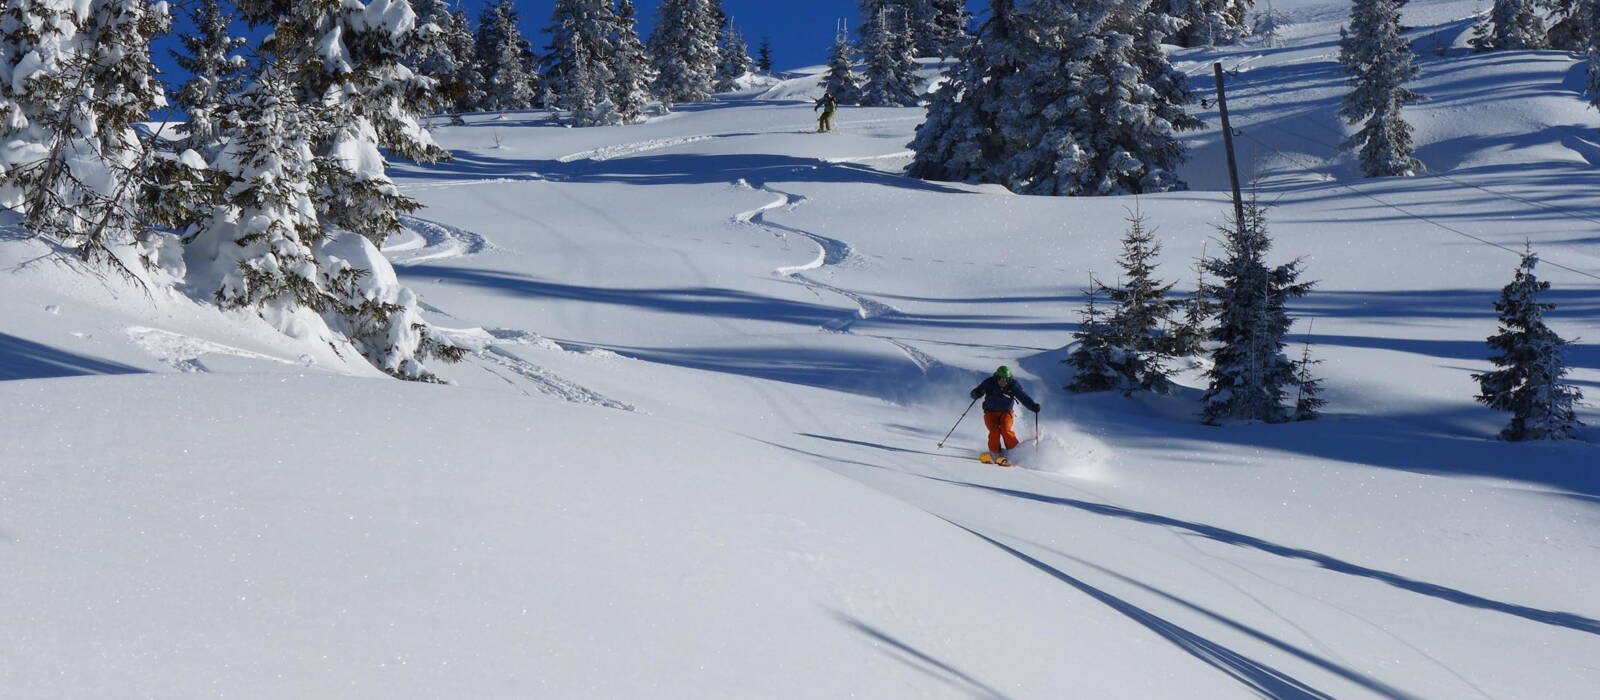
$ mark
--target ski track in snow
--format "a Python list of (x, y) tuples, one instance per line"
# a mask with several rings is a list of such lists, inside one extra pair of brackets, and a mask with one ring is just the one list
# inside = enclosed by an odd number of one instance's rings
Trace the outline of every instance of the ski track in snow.
[(823, 158), (824, 162), (832, 164), (857, 163), (911, 157), (915, 155), (915, 151), (907, 150), (897, 152), (879, 155), (852, 157), (845, 157)]
[[(574, 352), (574, 350), (530, 331), (504, 328), (481, 328), (459, 329), (435, 328), (442, 337), (470, 350), (470, 361), (528, 396), (534, 395), (513, 377), (527, 381), (541, 394), (554, 396), (575, 404), (598, 406), (632, 412), (638, 410), (630, 404), (604, 395), (567, 379), (500, 346), (505, 345), (529, 346), (559, 352)], [(429, 307), (435, 312), (457, 318), (435, 307)], [(576, 351), (582, 354), (597, 354), (593, 352)]]
[(412, 216), (402, 216), (401, 222), (405, 229), (413, 233), (413, 237), (383, 249), (384, 254), (396, 265), (413, 265), (425, 262), (475, 255), (495, 248), (483, 235), (452, 226)]
[(498, 184), (522, 182), (545, 182), (549, 179), (541, 173), (531, 172), (520, 176), (506, 176), (449, 180), (436, 180), (413, 184), (409, 183), (401, 185), (402, 189), (410, 191), (415, 190), (439, 189), (490, 184)]
[[(898, 315), (900, 311), (895, 307), (867, 296), (825, 283), (803, 273), (841, 266), (860, 258), (849, 244), (843, 241), (809, 231), (773, 222), (767, 219), (767, 213), (778, 210), (793, 210), (808, 201), (805, 197), (780, 191), (763, 184), (752, 188), (774, 195), (774, 201), (755, 209), (735, 214), (732, 218), (736, 223), (759, 226), (767, 229), (780, 238), (787, 234), (803, 236), (814, 243), (818, 250), (817, 257), (802, 265), (781, 267), (774, 270), (774, 274), (795, 280), (818, 294), (825, 291), (849, 299), (857, 308), (856, 314), (826, 323), (823, 328), (831, 332), (850, 333), (854, 324), (860, 320)], [(891, 343), (909, 358), (924, 375), (942, 365), (936, 358), (900, 340), (882, 336), (870, 336)], [(734, 186), (751, 186), (747, 182), (740, 180)]]
[(181, 372), (207, 372), (211, 371), (199, 359), (205, 355), (225, 355), (258, 360), (265, 360), (290, 365), (311, 365), (309, 357), (304, 357), (298, 362), (238, 348), (170, 331), (139, 326), (125, 328), (125, 333), (139, 347), (158, 359)]
[(530, 382), (542, 393), (560, 398), (572, 403), (599, 406), (626, 411), (637, 411), (634, 406), (606, 396), (565, 379), (538, 365), (523, 359), (504, 349), (491, 345), (473, 355), (484, 362), (486, 370), (501, 376), (509, 384), (516, 384), (486, 365), (491, 365), (508, 371)]
[(724, 136), (724, 134), (704, 134), (682, 137), (657, 139), (602, 147), (560, 156), (557, 161), (563, 163), (569, 163), (580, 160), (603, 161), (635, 155), (640, 153), (694, 143)]

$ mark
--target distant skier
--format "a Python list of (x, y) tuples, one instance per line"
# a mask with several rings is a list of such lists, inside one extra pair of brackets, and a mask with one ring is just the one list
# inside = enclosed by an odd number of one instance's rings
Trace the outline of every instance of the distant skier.
[(1040, 412), (1040, 405), (1031, 398), (1012, 377), (1008, 367), (1003, 365), (970, 392), (972, 398), (984, 397), (983, 407), (985, 424), (989, 431), (988, 440), (989, 452), (982, 455), (981, 462), (1010, 465), (1002, 449), (1002, 439), (1005, 451), (1014, 448), (1020, 443), (1012, 427), (1014, 418), (1013, 412), (1015, 401), (1020, 400), (1031, 412)]
[(823, 97), (817, 100), (814, 105), (814, 112), (821, 108), (822, 112), (819, 121), (818, 133), (830, 132), (832, 129), (832, 120), (838, 105), (837, 101), (831, 92), (826, 92)]

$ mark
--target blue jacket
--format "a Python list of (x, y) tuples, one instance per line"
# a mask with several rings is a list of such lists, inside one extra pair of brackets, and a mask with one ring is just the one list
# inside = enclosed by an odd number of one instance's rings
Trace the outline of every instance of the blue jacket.
[(984, 397), (983, 408), (984, 412), (1009, 412), (1013, 411), (1015, 401), (1019, 400), (1031, 411), (1039, 412), (1039, 405), (1028, 396), (1015, 379), (1011, 379), (1008, 387), (1002, 389), (996, 377), (991, 376), (985, 379), (981, 384), (970, 392), (970, 396), (975, 399), (980, 396)]

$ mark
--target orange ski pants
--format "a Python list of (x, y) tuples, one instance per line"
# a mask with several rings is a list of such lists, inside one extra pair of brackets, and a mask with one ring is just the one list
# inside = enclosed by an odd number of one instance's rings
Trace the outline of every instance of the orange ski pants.
[(991, 453), (1000, 451), (1003, 438), (1006, 450), (1014, 448), (1020, 443), (1013, 429), (1014, 414), (1010, 411), (984, 412), (984, 422), (989, 431), (988, 440), (988, 448)]

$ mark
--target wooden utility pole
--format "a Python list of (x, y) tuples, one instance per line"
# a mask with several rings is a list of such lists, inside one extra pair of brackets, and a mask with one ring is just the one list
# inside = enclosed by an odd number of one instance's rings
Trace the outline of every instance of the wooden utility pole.
[(1214, 62), (1214, 70), (1217, 99), (1226, 153), (1238, 230), (1243, 232), (1245, 224), (1244, 210), (1238, 175), (1224, 86), (1224, 72), (1220, 62)]

